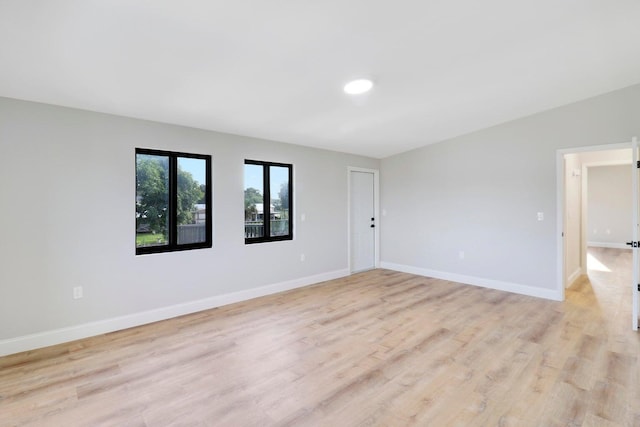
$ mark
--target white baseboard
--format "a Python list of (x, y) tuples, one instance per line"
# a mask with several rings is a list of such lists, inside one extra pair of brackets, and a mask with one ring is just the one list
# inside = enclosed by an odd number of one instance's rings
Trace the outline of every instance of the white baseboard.
[(596, 242), (588, 241), (587, 244), (588, 247), (600, 247), (605, 248), (624, 249), (630, 249), (630, 247), (623, 243), (600, 242)]
[(572, 273), (567, 277), (566, 288), (570, 287), (583, 273), (582, 269), (579, 267)]
[(12, 354), (58, 344), (138, 326), (179, 316), (281, 292), (347, 276), (350, 274), (348, 268), (335, 271), (241, 291), (221, 295), (203, 299), (109, 319), (17, 337), (4, 340), (0, 340), (0, 356)]
[(525, 285), (489, 279), (427, 269), (388, 262), (382, 262), (380, 267), (392, 270), (429, 277), (493, 289), (519, 294), (558, 301), (562, 301), (563, 297), (562, 292), (557, 290), (541, 288)]

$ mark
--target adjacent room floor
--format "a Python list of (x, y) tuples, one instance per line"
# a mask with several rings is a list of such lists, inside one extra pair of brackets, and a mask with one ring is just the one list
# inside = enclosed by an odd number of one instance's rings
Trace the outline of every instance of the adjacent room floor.
[(91, 426), (102, 425), (125, 426), (298, 426), (405, 426), (623, 426), (640, 425), (639, 340), (630, 320), (630, 250), (591, 249), (589, 275), (566, 291), (566, 302), (556, 302), (385, 270), (376, 270), (296, 290), (76, 342), (0, 358), (0, 425)]

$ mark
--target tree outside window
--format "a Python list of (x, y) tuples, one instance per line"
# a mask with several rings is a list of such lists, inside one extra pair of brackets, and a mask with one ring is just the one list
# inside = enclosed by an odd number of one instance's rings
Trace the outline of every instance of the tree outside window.
[(209, 190), (211, 183), (211, 156), (142, 149), (136, 149), (136, 253), (139, 254), (211, 247), (211, 207)]

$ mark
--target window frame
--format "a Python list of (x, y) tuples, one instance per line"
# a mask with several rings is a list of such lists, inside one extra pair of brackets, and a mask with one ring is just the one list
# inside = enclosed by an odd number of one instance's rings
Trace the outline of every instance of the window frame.
[[(294, 221), (293, 182), (293, 164), (245, 159), (244, 165), (257, 165), (263, 167), (263, 216), (264, 232), (262, 237), (245, 237), (245, 244), (250, 244), (271, 242), (280, 241), (293, 240)], [(286, 235), (274, 236), (270, 236), (271, 232), (270, 227), (270, 220), (264, 220), (271, 217), (271, 212), (270, 203), (271, 199), (270, 188), (270, 166), (288, 168), (289, 213), (288, 232)]]
[[(137, 195), (138, 182), (137, 173), (137, 161), (138, 155), (147, 155), (168, 157), (169, 166), (168, 167), (168, 204), (167, 209), (168, 213), (168, 243), (164, 245), (138, 247), (135, 243), (136, 255), (141, 255), (181, 251), (197, 249), (204, 249), (212, 247), (212, 218), (213, 214), (212, 203), (212, 159), (211, 155), (169, 151), (165, 150), (142, 148), (135, 148), (136, 194)], [(205, 198), (206, 209), (205, 210), (205, 242), (177, 244), (178, 237), (177, 210), (178, 202), (178, 158), (200, 159), (205, 161), (205, 183), (206, 187)]]

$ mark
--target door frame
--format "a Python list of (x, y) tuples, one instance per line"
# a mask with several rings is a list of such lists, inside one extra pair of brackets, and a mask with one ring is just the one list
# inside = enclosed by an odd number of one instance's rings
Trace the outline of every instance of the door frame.
[[(632, 241), (636, 242), (640, 240), (639, 231), (640, 220), (639, 219), (639, 182), (638, 169), (640, 169), (640, 161), (638, 157), (638, 149), (639, 149), (637, 137), (633, 136), (631, 144), (632, 148), (632, 169), (633, 215), (634, 223)], [(634, 244), (632, 251), (632, 314), (632, 330), (637, 331), (639, 319), (638, 318), (640, 284), (639, 257), (639, 251)]]
[[(564, 232), (566, 209), (566, 198), (565, 191), (566, 187), (565, 176), (565, 155), (589, 152), (604, 151), (632, 148), (632, 139), (627, 142), (569, 148), (556, 150), (556, 231), (557, 264), (556, 271), (556, 294), (560, 296), (561, 301), (565, 301), (565, 294), (566, 264), (565, 260), (566, 248), (566, 240), (564, 237)], [(581, 248), (587, 245), (585, 242), (581, 240)], [(581, 229), (581, 239), (584, 240), (584, 234)], [(586, 264), (583, 264), (581, 268), (586, 269)], [(584, 225), (583, 223), (580, 228), (583, 229)]]
[(347, 234), (348, 244), (347, 259), (349, 274), (352, 274), (351, 255), (352, 246), (351, 237), (351, 199), (352, 195), (351, 180), (351, 173), (355, 172), (372, 173), (374, 180), (374, 217), (376, 218), (374, 232), (374, 268), (380, 268), (380, 227), (379, 190), (379, 171), (380, 170), (349, 166), (347, 169), (348, 196), (347, 201)]

